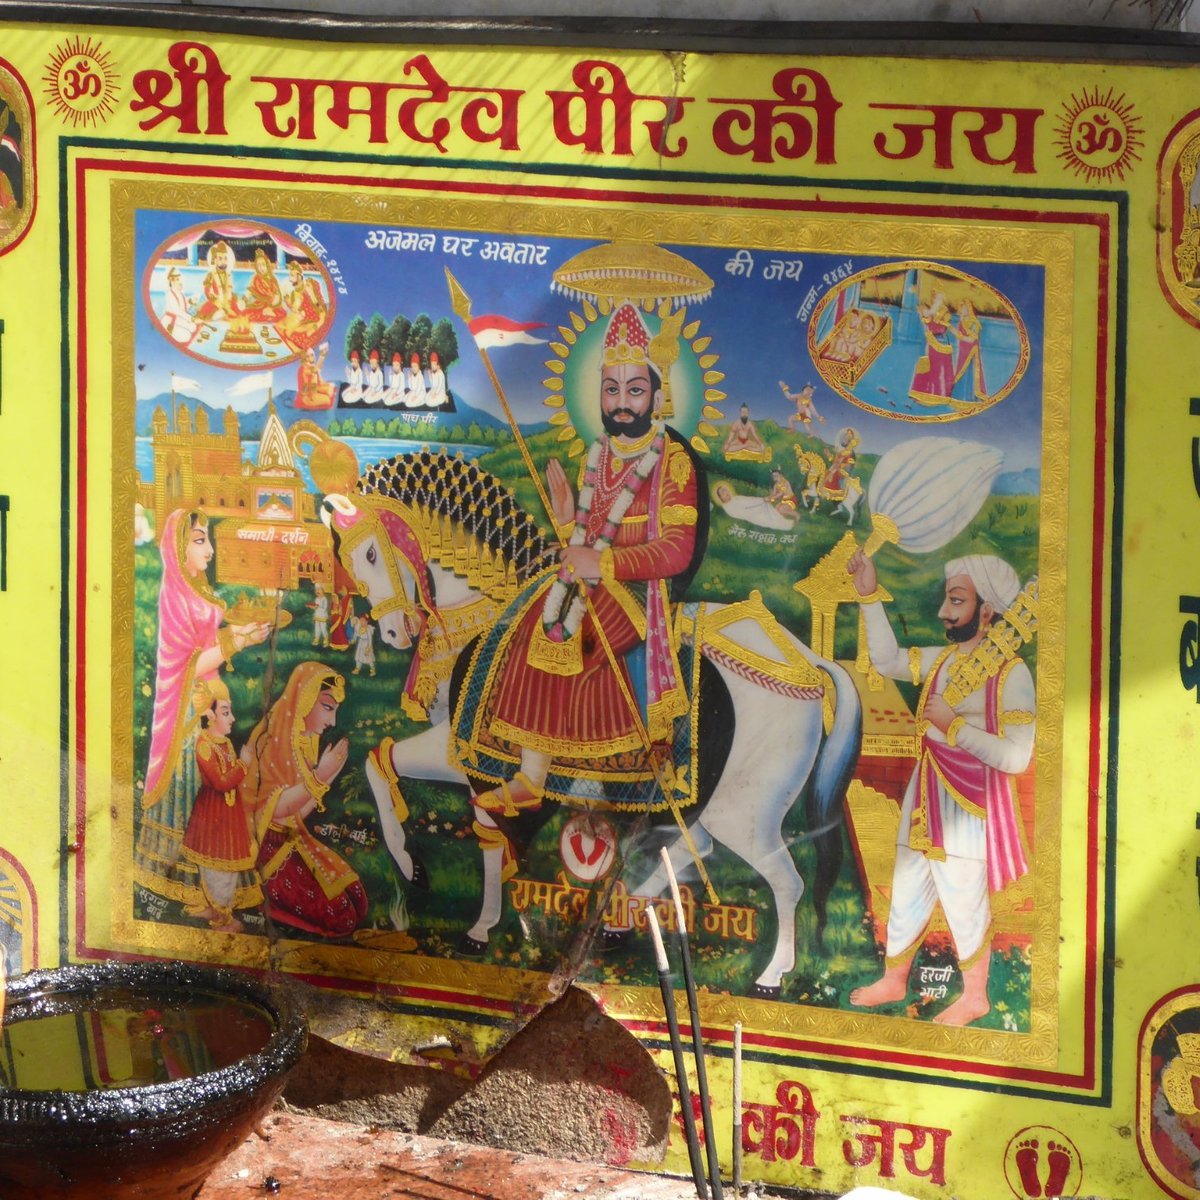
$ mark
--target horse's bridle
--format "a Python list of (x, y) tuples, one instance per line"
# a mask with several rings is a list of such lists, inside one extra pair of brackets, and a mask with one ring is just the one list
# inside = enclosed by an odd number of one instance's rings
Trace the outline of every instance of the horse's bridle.
[[(426, 615), (432, 612), (432, 602), (423, 595), (422, 583), (425, 576), (424, 548), (412, 524), (400, 509), (404, 506), (383, 497), (356, 496), (361, 518), (349, 527), (339, 529), (339, 557), (347, 571), (354, 577), (352, 556), (355, 548), (373, 534), (382, 551), (385, 543), (392, 553), (385, 555), (385, 566), (392, 588), (392, 596), (371, 607), (369, 616), (377, 622), (384, 616), (399, 611), (419, 629)], [(380, 511), (388, 512), (406, 528), (414, 541), (418, 561), (391, 537)], [(398, 560), (406, 564), (412, 576), (416, 596), (410, 600), (401, 573)], [(358, 586), (361, 595), (368, 596), (368, 586), (360, 580)]]

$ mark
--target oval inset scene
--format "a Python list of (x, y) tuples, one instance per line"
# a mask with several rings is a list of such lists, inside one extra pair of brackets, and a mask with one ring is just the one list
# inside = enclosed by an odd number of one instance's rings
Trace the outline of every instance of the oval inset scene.
[(34, 166), (36, 160), (32, 100), (23, 80), (4, 59), (0, 59), (0, 255), (11, 249), (22, 239), (33, 219), (36, 197)]
[(160, 332), (184, 353), (214, 365), (235, 369), (260, 369), (287, 364), (318, 344), (330, 328), (334, 313), (333, 288), (326, 269), (304, 244), (288, 234), (256, 222), (226, 218), (187, 228), (160, 246), (151, 259), (142, 281), (143, 303)]
[(1178, 123), (1165, 142), (1158, 164), (1159, 214), (1157, 225), (1157, 263), (1160, 286), (1174, 309), (1194, 326), (1200, 326), (1200, 110), (1194, 110)]
[(848, 400), (866, 410), (899, 420), (942, 422), (966, 418), (988, 409), (1011, 392), (1027, 369), (1031, 350), (1026, 326), (1014, 305), (991, 285), (948, 265), (919, 260), (880, 265), (857, 273), (822, 298), (809, 324), (808, 347), (815, 367), (826, 382)]
[(1200, 989), (1192, 984), (1160, 999), (1143, 1020), (1139, 1037), (1137, 1092), (1137, 1139), (1143, 1162), (1156, 1183), (1169, 1195), (1184, 1200), (1198, 1200), (1200, 1193), (1195, 1164), (1200, 1153)]

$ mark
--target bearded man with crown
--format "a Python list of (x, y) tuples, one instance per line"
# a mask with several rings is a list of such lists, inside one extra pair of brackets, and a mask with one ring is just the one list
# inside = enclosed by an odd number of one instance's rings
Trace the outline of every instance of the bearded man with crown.
[[(503, 744), (520, 764), (513, 777), (474, 797), (475, 806), (502, 823), (539, 806), (551, 765), (574, 777), (606, 777), (596, 764), (620, 761), (654, 771), (647, 754), (667, 756), (676, 721), (689, 707), (672, 630), (671, 605), (682, 597), (703, 556), (708, 530), (707, 490), (700, 465), (680, 435), (665, 424), (662, 413), (669, 384), (665, 367), (675, 357), (662, 336), (653, 340), (635, 305), (623, 302), (612, 315), (604, 340), (599, 397), (603, 434), (590, 447), (578, 479), (578, 499), (560, 462), (551, 459), (546, 474), (556, 524), (566, 542), (559, 566), (505, 618), (509, 627), (488, 674), (476, 729), (494, 745)], [(505, 878), (517, 870), (505, 838)]]

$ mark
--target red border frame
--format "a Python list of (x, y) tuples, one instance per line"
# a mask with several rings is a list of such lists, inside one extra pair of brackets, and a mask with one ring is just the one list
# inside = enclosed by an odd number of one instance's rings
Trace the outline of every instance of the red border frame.
[[(746, 1034), (745, 1045), (765, 1050), (947, 1072), (951, 1076), (1025, 1082), (1052, 1088), (1094, 1092), (1097, 1080), (1100, 828), (1105, 813), (1101, 804), (1102, 755), (1100, 682), (1106, 644), (1103, 615), (1106, 550), (1106, 467), (1109, 450), (1110, 335), (1107, 321), (1111, 303), (1112, 215), (1099, 211), (1044, 211), (1031, 207), (995, 208), (983, 203), (927, 204), (771, 197), (738, 197), (737, 208), (790, 212), (851, 213), (860, 216), (920, 216), (1096, 228), (1099, 244), (1097, 285), (1095, 434), (1093, 504), (1090, 671), (1093, 685), (1089, 703), (1088, 794), (1086, 858), (1083, 1069), (1081, 1074), (989, 1063), (969, 1063), (927, 1054), (825, 1044), (804, 1038)], [(647, 194), (632, 188), (476, 183), (440, 180), (392, 179), (279, 169), (205, 165), (193, 162), (135, 162), (81, 156), (74, 160), (76, 220), (79, 232), (75, 252), (78, 343), (76, 366), (77, 537), (75, 596), (75, 657), (76, 839), (83, 842), (86, 808), (84, 773), (77, 765), (86, 761), (86, 534), (87, 530), (86, 365), (86, 173), (95, 169), (117, 174), (342, 186), (355, 183), (391, 191), (440, 191), (487, 197), (600, 200), (615, 204), (728, 207), (727, 197), (681, 193)], [(395, 995), (439, 997), (440, 1002), (518, 1014), (523, 1008), (509, 1001), (427, 989), (395, 988)], [(76, 860), (76, 953), (84, 957), (111, 957), (85, 944), (85, 877), (82, 853)], [(665, 1022), (625, 1021), (630, 1031), (665, 1038)], [(702, 1033), (710, 1042), (733, 1042), (730, 1031), (707, 1027)]]

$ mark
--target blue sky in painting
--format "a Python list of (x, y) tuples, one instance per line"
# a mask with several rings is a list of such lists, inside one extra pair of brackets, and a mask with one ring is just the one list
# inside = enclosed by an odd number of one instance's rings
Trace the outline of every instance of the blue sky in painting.
[[(754, 252), (755, 272), (748, 278), (725, 269), (738, 248), (674, 245), (666, 247), (687, 258), (714, 279), (712, 297), (690, 309), (725, 375), (723, 411), (730, 419), (745, 402), (756, 420), (770, 418), (783, 423), (790, 411), (777, 382), (785, 379), (793, 389), (810, 380), (816, 384), (815, 403), (827, 422), (817, 430), (828, 440), (845, 424), (860, 430), (863, 450), (873, 454), (925, 431), (993, 444), (1005, 452), (1005, 472), (1040, 467), (1044, 270), (1038, 265), (944, 261), (995, 289), (1019, 312), (1030, 338), (1031, 357), (1021, 379), (1008, 397), (970, 418), (937, 425), (898, 420), (849, 402), (820, 378), (809, 357), (807, 320), (816, 309), (810, 302), (802, 318), (806, 295), (815, 288), (818, 300), (832, 290), (825, 277), (843, 267), (854, 273), (903, 259), (784, 251)], [(415, 317), (422, 312), (455, 322), (461, 357), (448, 374), (452, 391), (473, 405), (499, 415), (499, 407), (482, 362), (463, 323), (452, 312), (443, 269), (449, 266), (472, 299), (474, 316), (495, 312), (521, 322), (545, 322), (541, 336), (557, 338), (556, 330), (580, 304), (550, 290), (552, 271), (594, 242), (582, 239), (496, 235), (501, 240), (528, 241), (548, 247), (544, 265), (518, 265), (480, 258), (478, 242), (471, 257), (444, 254), (440, 232), (436, 251), (370, 250), (364, 244), (370, 226), (322, 221), (309, 224), (343, 275), (348, 295), (337, 295), (325, 378), (344, 378), (344, 332), (354, 316)], [(184, 353), (165, 336), (142, 302), (144, 276), (162, 246), (184, 229), (204, 222), (209, 214), (140, 210), (136, 218), (135, 278), (129, 281), (137, 296), (135, 329), (136, 387), (139, 400), (169, 391), (171, 370), (200, 383), (202, 399), (214, 406), (256, 403), (227, 394), (245, 372), (208, 363)], [(540, 424), (550, 413), (542, 404), (549, 346), (516, 345), (492, 352), (493, 363), (519, 421)], [(771, 258), (803, 260), (798, 279), (765, 280), (763, 272)], [(296, 387), (296, 364), (275, 368), (275, 391)], [(989, 389), (1009, 370), (989, 371)], [(272, 226), (294, 236), (295, 223)], [(797, 244), (804, 238), (804, 227), (797, 221)]]

